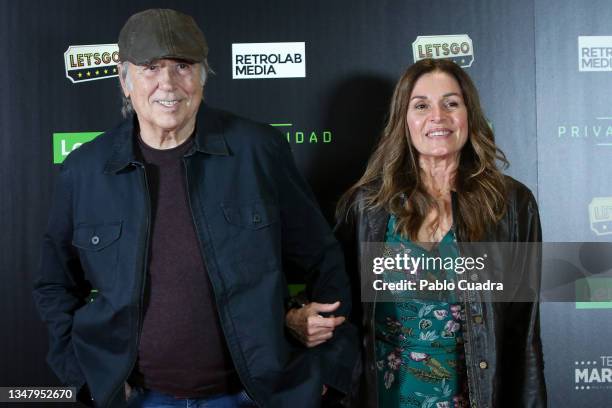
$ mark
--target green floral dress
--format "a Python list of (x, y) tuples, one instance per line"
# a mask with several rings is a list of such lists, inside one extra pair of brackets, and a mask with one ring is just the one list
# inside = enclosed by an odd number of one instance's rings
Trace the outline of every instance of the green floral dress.
[[(409, 407), (430, 408), (456, 408), (468, 406), (466, 372), (464, 361), (462, 334), (463, 309), (459, 303), (415, 299), (410, 301), (377, 303), (375, 314), (376, 354), (379, 402), (381, 408)], [(396, 217), (390, 216), (386, 236), (387, 249), (401, 247), (401, 251), (416, 256), (458, 256), (456, 241), (452, 228), (437, 248), (428, 251), (395, 233)], [(441, 279), (454, 271), (436, 271)], [(387, 275), (383, 275), (386, 280), (394, 280)], [(444, 299), (452, 301), (452, 295)]]

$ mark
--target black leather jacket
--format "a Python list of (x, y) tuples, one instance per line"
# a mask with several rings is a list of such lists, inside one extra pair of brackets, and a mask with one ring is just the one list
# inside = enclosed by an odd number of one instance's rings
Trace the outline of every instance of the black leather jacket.
[[(484, 294), (472, 295), (465, 305), (466, 321), (464, 328), (465, 351), (470, 402), (472, 407), (485, 408), (510, 407), (515, 408), (546, 407), (546, 393), (539, 323), (539, 304), (535, 302), (493, 303), (485, 291)], [(354, 299), (360, 299), (360, 272), (361, 242), (383, 242), (389, 217), (385, 210), (364, 210), (361, 198), (364, 192), (357, 192), (350, 210), (345, 219), (336, 226), (336, 234), (344, 249), (348, 270), (351, 275)], [(541, 230), (537, 204), (529, 188), (507, 176), (507, 211), (503, 219), (487, 235), (481, 242), (541, 242)], [(354, 387), (348, 400), (349, 406), (374, 408), (378, 406), (377, 383), (374, 356), (374, 329), (375, 303), (354, 302), (353, 320), (361, 326), (363, 355), (354, 372)], [(536, 249), (523, 260), (503, 260), (512, 262), (512, 269), (523, 286), (527, 285), (537, 296), (539, 289), (540, 275), (532, 273), (541, 261), (539, 245), (533, 245)], [(453, 215), (457, 214), (456, 196), (453, 192)], [(465, 237), (457, 236), (460, 251), (462, 242), (466, 242)]]

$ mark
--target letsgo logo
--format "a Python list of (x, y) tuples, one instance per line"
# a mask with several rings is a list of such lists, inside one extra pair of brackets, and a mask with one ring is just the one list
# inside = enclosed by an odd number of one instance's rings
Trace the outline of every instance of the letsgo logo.
[(301, 78), (306, 77), (306, 73), (305, 42), (284, 42), (280, 43), (238, 43), (232, 44), (232, 69), (233, 79), (287, 78)]
[(575, 361), (574, 365), (575, 390), (608, 390), (612, 389), (612, 356), (601, 356), (595, 359), (583, 361)]
[(594, 197), (589, 205), (589, 217), (591, 230), (598, 236), (608, 235), (612, 235), (612, 197)]
[(104, 44), (100, 45), (83, 45), (69, 46), (64, 55), (66, 76), (71, 82), (76, 83), (107, 78), (113, 77), (117, 76), (117, 64), (119, 60), (118, 49), (117, 44)]
[(104, 132), (80, 132), (76, 133), (53, 133), (53, 164), (61, 164), (69, 154), (83, 144), (92, 140)]
[(315, 130), (296, 130), (292, 129), (294, 125), (291, 123), (272, 123), (270, 125), (281, 130), (289, 143), (294, 144), (316, 144), (320, 143), (327, 144), (331, 143), (333, 139), (332, 131), (328, 130), (319, 131)]
[(612, 36), (578, 36), (578, 55), (579, 71), (584, 72), (605, 72), (612, 71)]
[(474, 61), (473, 44), (471, 38), (466, 34), (460, 35), (424, 36), (418, 36), (412, 44), (414, 61), (415, 62), (428, 58), (441, 59), (449, 59), (463, 68), (470, 67)]

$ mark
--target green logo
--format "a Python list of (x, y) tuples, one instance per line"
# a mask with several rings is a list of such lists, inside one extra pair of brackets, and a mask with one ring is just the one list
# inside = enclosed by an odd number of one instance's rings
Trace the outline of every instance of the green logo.
[(302, 144), (313, 144), (322, 143), (327, 144), (332, 142), (332, 132), (328, 130), (318, 131), (302, 131), (304, 130), (296, 131), (292, 129), (293, 125), (292, 123), (272, 123), (270, 125), (276, 128), (282, 128), (281, 130), (289, 143)]
[(587, 277), (576, 281), (576, 309), (612, 309), (612, 278), (604, 277)]
[(295, 284), (288, 284), (288, 289), (290, 296), (295, 296), (302, 292), (306, 290), (306, 285), (304, 284), (299, 284), (293, 283)]
[(104, 132), (79, 132), (75, 133), (53, 133), (53, 163), (58, 164), (62, 163), (68, 155), (71, 152), (83, 144), (92, 140)]

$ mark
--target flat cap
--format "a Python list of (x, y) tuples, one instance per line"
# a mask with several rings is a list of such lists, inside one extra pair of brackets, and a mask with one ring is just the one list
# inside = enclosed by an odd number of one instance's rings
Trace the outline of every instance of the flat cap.
[(118, 45), (119, 49), (119, 60), (128, 61), (138, 65), (147, 64), (156, 59), (167, 58), (178, 59), (193, 62), (201, 62), (208, 56), (208, 46), (204, 36), (192, 17), (171, 9), (150, 9), (131, 15), (119, 33)]

